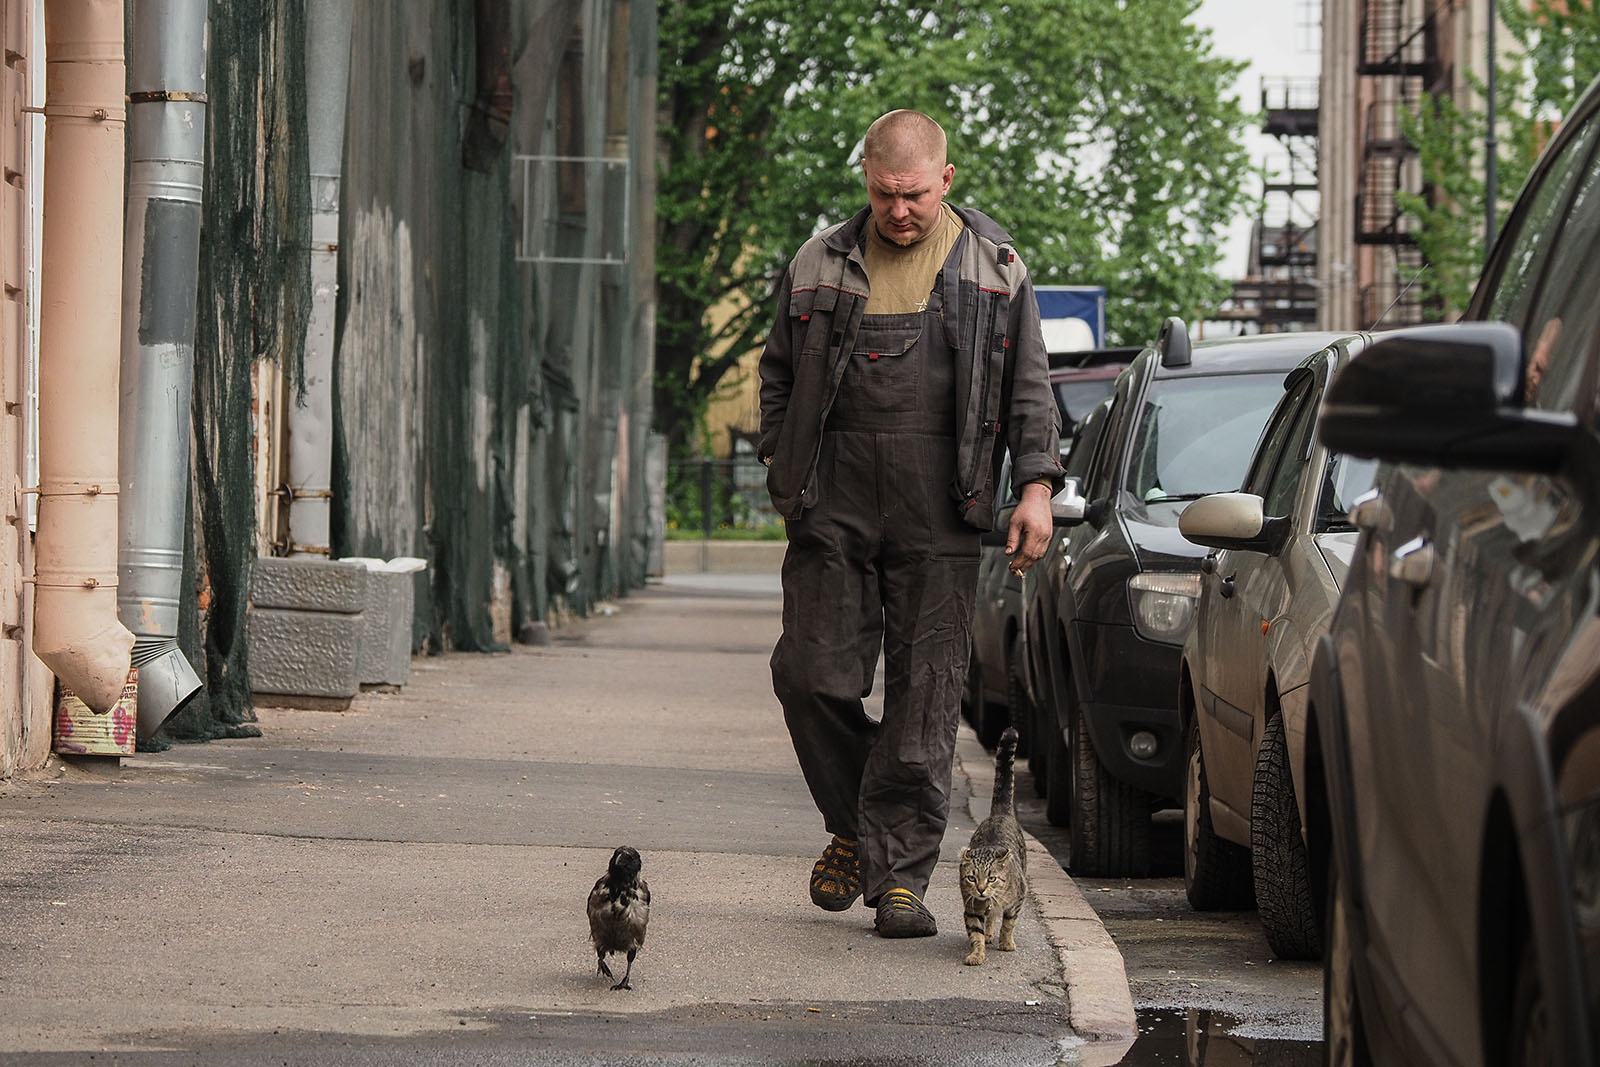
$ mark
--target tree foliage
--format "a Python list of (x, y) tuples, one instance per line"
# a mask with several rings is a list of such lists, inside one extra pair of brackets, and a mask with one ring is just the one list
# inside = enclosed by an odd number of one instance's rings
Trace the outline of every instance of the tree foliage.
[(1130, 343), (1152, 337), (1167, 314), (1194, 316), (1215, 306), (1227, 288), (1216, 274), (1223, 228), (1241, 211), (1249, 164), (1240, 136), (1248, 117), (1228, 92), (1240, 65), (1216, 56), (1208, 32), (1186, 22), (1200, 0), (1020, 0), (995, 4), (840, 0), (666, 0), (661, 11), (657, 376), (656, 421), (679, 448), (695, 443), (707, 400), (771, 326), (771, 293), (788, 260), (809, 235), (865, 206), (858, 161), (860, 138), (874, 117), (898, 106), (923, 110), (945, 125), (957, 174), (950, 200), (983, 209), (1009, 230), (1038, 283), (1103, 284), (1109, 289), (1108, 340)]
[[(1496, 62), (1497, 224), (1503, 224), (1508, 210), (1558, 123), (1600, 71), (1600, 10), (1593, 0), (1534, 0), (1525, 6), (1500, 4), (1500, 15), (1511, 39)], [(1404, 129), (1417, 151), (1427, 195), (1401, 191), (1397, 201), (1414, 219), (1417, 244), (1430, 266), (1418, 282), (1440, 316), (1458, 314), (1466, 309), (1485, 256), (1486, 144), (1487, 108), (1461, 105), (1446, 97), (1424, 97), (1415, 111), (1404, 117)], [(1487, 87), (1475, 78), (1470, 81), (1480, 99), (1487, 99)]]

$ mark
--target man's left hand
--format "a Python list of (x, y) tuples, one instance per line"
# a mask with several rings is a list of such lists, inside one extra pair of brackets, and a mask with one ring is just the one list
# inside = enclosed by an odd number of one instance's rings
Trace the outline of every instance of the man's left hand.
[(1006, 552), (1011, 558), (1009, 566), (1013, 574), (1021, 576), (1043, 556), (1053, 531), (1053, 521), (1050, 509), (1051, 490), (1049, 484), (1036, 482), (1023, 487), (1020, 500), (1013, 512), (1008, 529)]

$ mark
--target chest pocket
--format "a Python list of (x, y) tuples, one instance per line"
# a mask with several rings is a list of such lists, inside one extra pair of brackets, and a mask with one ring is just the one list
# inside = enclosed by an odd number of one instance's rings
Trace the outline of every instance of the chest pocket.
[[(829, 329), (832, 325), (833, 314), (838, 298), (838, 290), (831, 287), (819, 287), (812, 289), (797, 289), (791, 293), (789, 309), (796, 352), (803, 357), (819, 357), (824, 355), (830, 346)], [(833, 346), (839, 344), (839, 338), (834, 337)]]
[(899, 315), (875, 315), (863, 317), (849, 361), (845, 369), (839, 402), (847, 405), (851, 414), (862, 415), (902, 413), (918, 410), (923, 359), (917, 348), (926, 319), (921, 313)]

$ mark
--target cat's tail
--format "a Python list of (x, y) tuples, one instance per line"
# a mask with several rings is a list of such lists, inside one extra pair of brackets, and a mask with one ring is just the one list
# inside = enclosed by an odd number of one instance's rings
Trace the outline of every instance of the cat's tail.
[(991, 807), (992, 811), (1014, 811), (1014, 764), (1020, 736), (1014, 726), (1008, 726), (999, 739), (995, 753), (995, 765), (994, 788)]

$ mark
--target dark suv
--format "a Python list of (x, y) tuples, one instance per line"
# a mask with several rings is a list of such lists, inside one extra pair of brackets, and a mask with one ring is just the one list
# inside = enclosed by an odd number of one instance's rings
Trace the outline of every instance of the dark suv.
[(1264, 423), (1283, 393), (1283, 379), (1298, 363), (1342, 335), (1326, 333), (1260, 335), (1191, 343), (1181, 321), (1169, 318), (1156, 345), (1143, 351), (1119, 377), (1110, 410), (1082, 478), (1072, 479), (1053, 504), (1058, 525), (1073, 528), (1061, 548), (1054, 625), (1048, 628), (1042, 698), (1055, 715), (1045, 759), (1047, 814), (1053, 823), (1070, 827), (1071, 869), (1082, 874), (1135, 875), (1148, 872), (1151, 807), (1182, 796), (1184, 748), (1178, 705), (1180, 656), (1200, 587), (1200, 560), (1206, 551), (1181, 537), (1177, 517), (1189, 500), (1239, 486)]
[(1330, 629), (1314, 657), (1307, 730), (1307, 840), (1312, 862), (1331, 863), (1325, 958), (1325, 1034), (1332, 1063), (1589, 1066), (1600, 1062), (1600, 299), (1600, 85), (1597, 81), (1546, 150), (1495, 245), (1464, 322), (1395, 332), (1358, 355), (1329, 386), (1319, 432), (1328, 447), (1381, 460), (1372, 492), (1351, 509), (1360, 536)]

